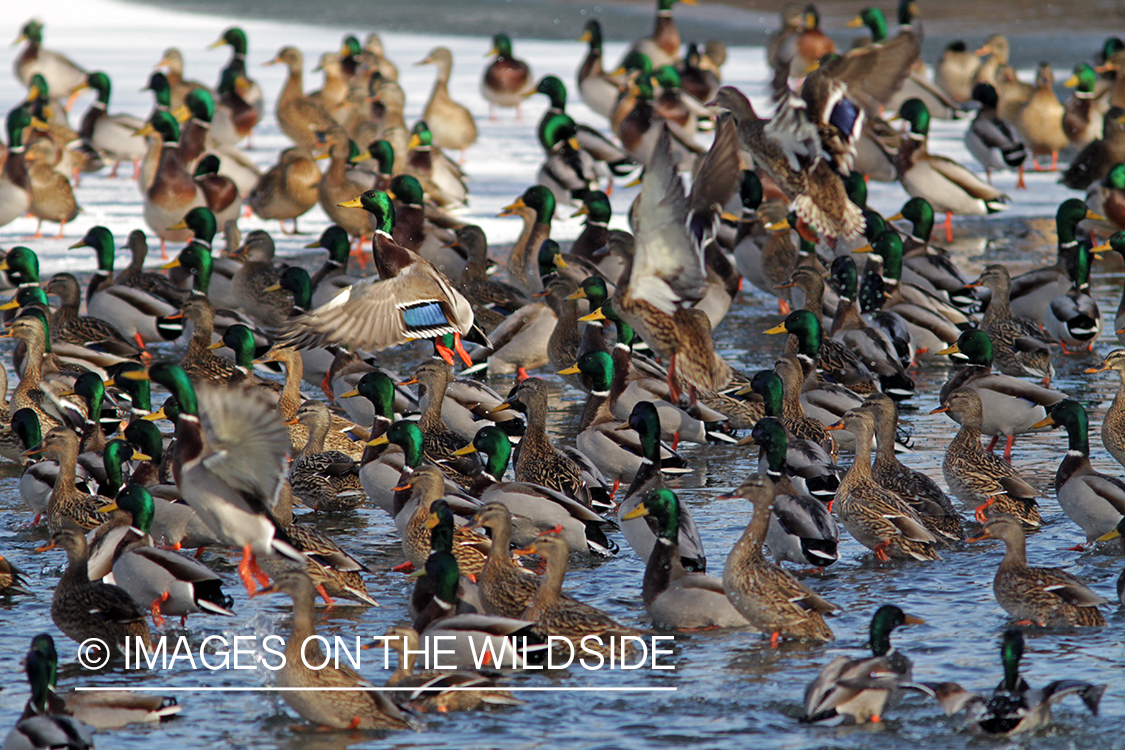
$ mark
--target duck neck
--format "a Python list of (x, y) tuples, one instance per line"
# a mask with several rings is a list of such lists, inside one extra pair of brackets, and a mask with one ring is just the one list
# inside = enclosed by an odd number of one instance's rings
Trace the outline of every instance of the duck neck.
[(432, 433), (438, 431), (445, 431), (446, 427), (441, 417), (446, 387), (445, 383), (431, 383), (426, 384), (427, 405), (419, 420), (419, 428), (425, 433)]
[(547, 561), (546, 571), (528, 607), (528, 612), (524, 614), (526, 619), (536, 619), (559, 602), (562, 591), (562, 584), (565, 577), (566, 567), (566, 557), (560, 559)]
[(278, 403), (280, 416), (286, 419), (294, 417), (301, 403), (300, 387), (303, 374), (303, 364), (300, 355), (296, 354), (285, 361), (286, 374), (282, 392)]
[(329, 431), (329, 424), (331, 417), (327, 420), (318, 418), (313, 420), (308, 426), (308, 439), (298, 458), (304, 458), (310, 455), (324, 452), (326, 439)]
[(865, 425), (853, 431), (855, 438), (855, 454), (853, 463), (840, 487), (845, 483), (851, 486), (860, 481), (871, 480), (871, 449), (872, 433), (869, 427)]

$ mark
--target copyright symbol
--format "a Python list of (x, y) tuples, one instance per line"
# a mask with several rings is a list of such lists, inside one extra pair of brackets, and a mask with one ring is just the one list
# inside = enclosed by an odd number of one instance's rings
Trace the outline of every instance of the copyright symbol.
[(106, 642), (98, 638), (88, 638), (80, 644), (77, 653), (77, 660), (84, 669), (93, 670), (101, 669), (109, 662), (111, 655)]

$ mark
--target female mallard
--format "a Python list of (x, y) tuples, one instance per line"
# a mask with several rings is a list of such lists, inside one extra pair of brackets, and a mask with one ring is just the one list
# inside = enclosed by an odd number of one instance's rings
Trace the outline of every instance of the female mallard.
[(689, 629), (723, 627), (744, 627), (749, 625), (747, 619), (735, 609), (725, 594), (722, 580), (699, 572), (688, 573), (681, 563), (678, 544), (680, 507), (678, 497), (668, 489), (658, 489), (647, 493), (636, 507), (625, 516), (627, 520), (649, 516), (656, 519), (659, 529), (658, 541), (646, 563), (642, 587), (642, 600), (655, 626), (664, 629)]
[(127, 340), (122, 333), (106, 321), (90, 316), (78, 315), (81, 299), (81, 293), (77, 281), (72, 274), (60, 273), (51, 277), (44, 290), (47, 294), (59, 296), (60, 304), (51, 321), (52, 336), (54, 345), (70, 344), (84, 347), (94, 345), (106, 352), (120, 357), (133, 358), (138, 357), (140, 352), (134, 343)]
[(833, 170), (828, 161), (820, 158), (802, 160), (789, 152), (782, 138), (791, 134), (774, 134), (766, 127), (767, 123), (759, 118), (747, 98), (734, 87), (724, 86), (718, 93), (716, 103), (731, 112), (738, 130), (738, 139), (742, 147), (750, 151), (756, 160), (788, 197), (792, 196), (794, 208), (799, 218), (817, 232), (831, 238), (851, 238), (862, 232), (865, 224), (861, 209), (848, 199), (842, 180)]
[(409, 627), (392, 627), (385, 633), (389, 647), (398, 656), (398, 667), (387, 681), (387, 687), (406, 688), (416, 688), (413, 692), (406, 691), (395, 693), (395, 701), (404, 707), (421, 712), (435, 710), (439, 712), (462, 711), (497, 705), (503, 706), (523, 705), (523, 701), (514, 698), (510, 692), (500, 689), (486, 689), (496, 687), (495, 679), (478, 672), (429, 670), (419, 673), (415, 671), (416, 656), (426, 652), (421, 648), (419, 632)]
[(201, 83), (184, 77), (184, 63), (182, 52), (177, 47), (170, 47), (165, 49), (161, 58), (154, 68), (164, 68), (167, 81), (170, 88), (170, 107), (175, 108), (183, 104), (184, 97), (193, 90), (200, 89), (207, 89), (208, 87)]
[(1004, 669), (1004, 679), (987, 700), (984, 696), (966, 691), (955, 683), (945, 683), (937, 687), (937, 697), (948, 715), (952, 715), (967, 707), (970, 726), (985, 735), (1011, 735), (1039, 730), (1048, 727), (1052, 721), (1051, 704), (1066, 696), (1077, 694), (1092, 714), (1096, 714), (1100, 700), (1107, 686), (1068, 679), (1055, 680), (1039, 689), (1033, 689), (1019, 673), (1020, 664), (1024, 651), (1024, 639), (1020, 628), (1011, 628), (1004, 632), (1001, 644), (1001, 656)]
[(1009, 301), (1012, 284), (1007, 267), (1001, 264), (990, 264), (970, 287), (986, 286), (991, 292), (989, 304), (979, 325), (992, 341), (995, 365), (1003, 374), (1038, 377), (1048, 381), (1055, 374), (1050, 359), (1050, 343), (1043, 338), (1042, 333), (1033, 322), (1013, 315)]
[(968, 50), (964, 40), (955, 40), (947, 45), (940, 57), (934, 73), (935, 83), (956, 102), (964, 103), (971, 99), (975, 76), (981, 65), (978, 55)]
[(939, 486), (924, 473), (906, 467), (898, 459), (895, 453), (895, 433), (898, 423), (898, 406), (884, 394), (873, 394), (866, 398), (862, 407), (873, 415), (876, 441), (876, 454), (872, 466), (872, 476), (878, 484), (898, 495), (917, 511), (922, 521), (932, 533), (949, 541), (961, 541), (964, 537), (962, 519)]
[(767, 49), (767, 60), (774, 71), (783, 71), (788, 77), (799, 78), (806, 76), (809, 68), (828, 54), (836, 52), (836, 44), (820, 29), (820, 16), (816, 6), (810, 3), (802, 9), (798, 4), (787, 4), (781, 12), (781, 28), (769, 37)]
[(1055, 475), (1056, 496), (1060, 507), (1086, 534), (1088, 542), (1096, 540), (1114, 530), (1125, 514), (1125, 481), (1096, 471), (1090, 465), (1088, 430), (1088, 418), (1085, 408), (1077, 401), (1066, 399), (1051, 406), (1046, 417), (1036, 424), (1037, 428), (1061, 425), (1067, 429), (1069, 443), (1068, 449)]
[(495, 58), (485, 69), (480, 86), (481, 94), (489, 103), (490, 120), (495, 119), (494, 107), (516, 108), (517, 120), (521, 118), (520, 107), (526, 93), (533, 89), (534, 80), (529, 64), (514, 57), (510, 38), (507, 34), (501, 33), (493, 36), (491, 50), (484, 56)]
[(276, 164), (267, 170), (245, 200), (256, 215), (263, 219), (275, 219), (279, 221), (282, 233), (287, 234), (284, 223), (288, 218), (293, 220), (293, 233), (297, 233), (297, 219), (317, 204), (318, 186), (323, 177), (310, 151), (302, 147), (291, 147), (282, 151)]
[(1009, 515), (1001, 515), (991, 519), (985, 524), (982, 534), (969, 540), (998, 539), (1005, 543), (1005, 554), (997, 570), (993, 585), (994, 595), (998, 604), (1021, 624), (1055, 628), (1084, 627), (1102, 627), (1107, 623), (1098, 607), (1108, 601), (1090, 589), (1077, 577), (1059, 568), (1030, 567), (1027, 563), (1024, 531), (1019, 519)]
[(180, 130), (174, 117), (170, 113), (158, 111), (150, 117), (149, 126), (155, 134), (150, 140), (149, 154), (155, 157), (155, 172), (144, 188), (144, 218), (149, 227), (161, 238), (162, 246), (165, 241), (186, 242), (192, 239), (192, 233), (186, 229), (170, 229), (180, 222), (191, 209), (205, 205), (205, 197), (187, 169), (179, 152)]
[[(640, 630), (619, 624), (605, 613), (591, 607), (575, 607), (572, 601), (562, 596), (562, 586), (567, 568), (568, 548), (564, 540), (554, 533), (538, 536), (527, 548), (515, 550), (516, 555), (536, 555), (546, 562), (546, 572), (522, 617), (535, 623), (534, 631), (545, 637), (562, 637), (574, 649), (580, 642), (583, 648), (605, 655), (611, 649), (631, 650), (631, 645), (621, 640), (622, 636), (636, 636), (642, 634)], [(598, 636), (598, 639), (585, 640), (587, 636)]]
[(848, 411), (840, 421), (828, 429), (845, 429), (855, 435), (856, 451), (854, 462), (842, 481), (833, 502), (840, 522), (857, 541), (875, 552), (877, 559), (884, 562), (892, 557), (910, 560), (935, 560), (940, 558), (935, 548), (938, 540), (921, 519), (920, 515), (897, 494), (878, 484), (872, 476), (870, 447), (874, 433), (874, 418), (871, 412), (861, 408)]
[(516, 618), (522, 615), (540, 585), (540, 580), (527, 569), (517, 564), (510, 551), (513, 517), (507, 506), (497, 501), (482, 505), (473, 517), (473, 528), (487, 528), (492, 541), (486, 561), (478, 577), (481, 599), (486, 613), (505, 617)]
[[(1041, 169), (1038, 159), (1041, 155), (1051, 154), (1050, 171), (1056, 171), (1058, 152), (1068, 146), (1068, 139), (1063, 126), (1064, 110), (1054, 91), (1054, 79), (1050, 64), (1041, 63), (1037, 72), (1035, 87), (1029, 99), (1018, 111), (1017, 125), (1031, 157), (1031, 165), (1037, 172)], [(1021, 181), (1016, 187), (1025, 187), (1022, 182), (1023, 168), (1021, 163), (1020, 170)]]
[(473, 319), (471, 305), (431, 263), (394, 242), (392, 238), (395, 216), (393, 204), (385, 192), (369, 191), (347, 203), (346, 207), (360, 207), (373, 215), (378, 223), (373, 245), (379, 280), (366, 279), (342, 291), (328, 303), (290, 322), (288, 328), (288, 344), (305, 348), (320, 347), (330, 343), (341, 343), (357, 349), (380, 350), (416, 339), (429, 339), (448, 333), (463, 336), (471, 331)]
[[(981, 105), (963, 139), (970, 152), (985, 169), (987, 180), (991, 186), (991, 170), (1019, 169), (1021, 175), (1016, 188), (1026, 188), (1022, 178), (1022, 167), (1027, 155), (1027, 151), (1014, 125), (998, 116), (997, 111), (998, 98), (995, 89), (988, 83), (978, 83), (973, 90), (973, 100)], [(1032, 144), (1033, 153), (1036, 144)]]
[(88, 574), (92, 580), (108, 580), (124, 589), (141, 608), (149, 607), (156, 628), (164, 625), (164, 615), (181, 617), (183, 624), (189, 614), (205, 612), (233, 617), (229, 608), (234, 601), (221, 590), (222, 580), (214, 572), (194, 559), (154, 546), (149, 532), (154, 520), (155, 508), (152, 496), (146, 488), (131, 483), (122, 488), (113, 504), (100, 509), (103, 513), (119, 510), (128, 514), (128, 518), (110, 528), (101, 539), (99, 546), (104, 555), (93, 554), (88, 566)]
[(1006, 195), (981, 180), (970, 170), (946, 157), (929, 154), (928, 145), (930, 114), (925, 104), (917, 99), (909, 99), (901, 105), (898, 116), (909, 123), (910, 128), (895, 157), (900, 180), (909, 195), (926, 198), (936, 211), (946, 213), (945, 229), (947, 242), (952, 242), (952, 214), (982, 216), (1005, 210), (1008, 199)]
[(460, 150), (463, 162), (465, 150), (476, 142), (477, 130), (473, 116), (467, 108), (453, 100), (449, 93), (448, 86), (453, 64), (452, 54), (447, 47), (436, 47), (417, 65), (434, 64), (438, 71), (429, 101), (423, 111), (422, 117), (430, 127), (434, 144), (443, 149)]
[(146, 371), (124, 373), (125, 378), (156, 380), (176, 397), (181, 409), (176, 425), (175, 475), (185, 501), (223, 541), (242, 550), (243, 557), (238, 571), (249, 593), (255, 590), (254, 577), (264, 583), (265, 575), (257, 565), (256, 556), (278, 554), (303, 564), (304, 555), (289, 543), (287, 535), (270, 514), (271, 505), (276, 501), (284, 477), (285, 456), (289, 443), (284, 425), (276, 417), (276, 411), (262, 398), (245, 394), (240, 390), (200, 389), (198, 396), (186, 372), (180, 366), (157, 363)]
[(167, 317), (171, 319), (184, 318), (193, 324), (193, 334), (179, 364), (195, 383), (209, 382), (218, 385), (226, 384), (236, 375), (237, 370), (233, 362), (210, 351), (213, 335), (215, 312), (212, 303), (204, 296), (193, 295), (186, 300), (178, 313)]
[(265, 64), (269, 65), (281, 63), (287, 66), (289, 74), (277, 101), (276, 112), (278, 123), (283, 133), (298, 146), (312, 149), (318, 145), (318, 132), (323, 133), (339, 127), (329, 112), (321, 105), (304, 93), (303, 84), (303, 55), (296, 47), (287, 46), (281, 48), (275, 57)]
[(293, 294), (286, 290), (279, 288), (272, 291), (266, 291), (276, 285), (285, 267), (275, 262), (275, 247), (272, 237), (264, 230), (254, 230), (247, 235), (239, 248), (229, 256), (242, 263), (231, 279), (233, 293), (239, 305), (253, 320), (267, 330), (279, 330), (288, 320), (294, 304)]
[(1066, 101), (1062, 121), (1062, 128), (1069, 142), (1080, 148), (1102, 136), (1103, 120), (1106, 104), (1096, 97), (1097, 75), (1093, 67), (1086, 63), (1079, 63), (1074, 67), (1072, 76), (1063, 84), (1068, 88), (1075, 88), (1074, 94)]
[(912, 683), (912, 661), (890, 644), (890, 635), (898, 627), (911, 624), (924, 624), (925, 620), (906, 614), (896, 605), (882, 605), (872, 616), (869, 631), (872, 656), (852, 660), (843, 655), (837, 656), (823, 668), (814, 680), (805, 688), (803, 722), (824, 724), (881, 722), (884, 712), (898, 702), (904, 683)]
[(478, 225), (468, 224), (456, 230), (456, 244), (467, 256), (465, 265), (456, 287), (469, 301), (473, 308), (475, 320), (489, 331), (493, 330), (515, 311), (532, 302), (525, 293), (511, 284), (491, 279), (487, 273), (488, 259), (487, 237)]
[(602, 32), (600, 22), (594, 18), (586, 22), (583, 33), (578, 41), (587, 43), (589, 46), (587, 54), (577, 72), (577, 81), (581, 99), (590, 109), (606, 118), (610, 117), (615, 106), (619, 92), (617, 85), (607, 77), (603, 68), (602, 41)]
[(47, 528), (53, 533), (69, 525), (82, 529), (89, 530), (101, 525), (105, 519), (97, 510), (112, 502), (111, 498), (83, 493), (76, 485), (76, 472), (79, 450), (79, 438), (70, 428), (61, 426), (53, 428), (45, 434), (39, 445), (28, 450), (24, 455), (29, 456), (42, 453), (55, 459), (59, 465), (59, 471), (46, 508)]
[(446, 466), (457, 473), (468, 475), (479, 465), (479, 461), (456, 456), (455, 451), (464, 447), (469, 442), (448, 427), (442, 417), (443, 405), (447, 389), (453, 381), (453, 372), (448, 364), (436, 358), (420, 365), (415, 371), (412, 378), (398, 385), (418, 384), (420, 401), (425, 398), (423, 411), (418, 423), (425, 439), (425, 456), (429, 460)]
[(1004, 457), (1009, 461), (1015, 436), (1032, 431), (1032, 425), (1045, 417), (1050, 406), (1066, 398), (1066, 394), (1008, 375), (992, 372), (992, 344), (988, 334), (978, 328), (962, 332), (955, 344), (938, 352), (955, 360), (965, 362), (940, 389), (939, 398), (944, 401), (954, 390), (964, 387), (977, 392), (982, 404), (982, 434), (991, 435), (990, 451), (1001, 436), (1006, 438)]
[[(431, 531), (438, 523), (439, 519), (431, 516), (431, 506), (441, 498), (445, 489), (444, 477), (440, 469), (432, 464), (418, 468), (401, 488), (410, 490), (410, 498), (416, 501), (402, 535), (402, 547), (404, 555), (414, 568), (422, 570), (431, 550)], [(454, 530), (453, 554), (463, 575), (473, 577), (479, 574), (483, 568), (489, 549), (489, 539), (469, 530), (468, 526), (458, 526)]]
[(79, 130), (80, 137), (91, 144), (115, 163), (110, 175), (115, 178), (120, 161), (131, 161), (134, 167), (133, 179), (138, 178), (140, 161), (145, 156), (147, 148), (143, 137), (136, 132), (144, 127), (144, 121), (129, 114), (108, 114), (108, 108), (112, 87), (110, 79), (104, 72), (99, 71), (89, 74), (81, 88), (92, 87), (98, 96), (83, 117)]
[(723, 573), (723, 586), (729, 600), (751, 625), (770, 635), (770, 646), (776, 648), (781, 638), (821, 642), (831, 641), (834, 637), (823, 617), (839, 608), (822, 598), (783, 569), (765, 559), (762, 549), (768, 530), (775, 491), (772, 481), (768, 477), (753, 474), (734, 493), (720, 497), (748, 499), (753, 505), (752, 519), (728, 556)]
[(25, 155), (27, 150), (23, 140), (24, 130), (31, 125), (31, 117), (25, 107), (16, 107), (6, 117), (7, 143), (6, 159), (0, 177), (0, 227), (28, 213), (32, 200), (32, 188)]
[(364, 213), (348, 210), (355, 202), (356, 197), (365, 191), (367, 186), (349, 176), (346, 170), (350, 152), (349, 147), (350, 142), (340, 130), (334, 130), (327, 133), (325, 137), (331, 160), (328, 169), (320, 180), (317, 187), (318, 200), (322, 208), (333, 222), (347, 230), (348, 234), (358, 240), (371, 235), (372, 229), (368, 216)]
[(51, 607), (52, 621), (66, 635), (81, 644), (91, 638), (97, 639), (114, 653), (124, 653), (127, 647), (136, 647), (137, 639), (151, 649), (151, 633), (143, 616), (128, 593), (116, 585), (90, 581), (87, 570), (88, 548), (85, 536), (77, 527), (64, 525), (53, 532), (51, 542), (45, 549), (61, 548), (66, 551), (68, 564), (55, 589)]
[(1117, 371), (1122, 381), (1113, 402), (1103, 418), (1101, 430), (1102, 442), (1108, 452), (1121, 464), (1125, 466), (1125, 350), (1119, 348), (1109, 353), (1099, 365), (1086, 369), (1085, 373), (1090, 374), (1112, 370)]
[(66, 225), (77, 217), (79, 209), (70, 180), (56, 169), (55, 165), (58, 161), (59, 149), (50, 139), (42, 139), (34, 142), (28, 149), (25, 154), (31, 186), (32, 199), (29, 211), (38, 221), (37, 228), (33, 238), (42, 237), (42, 221), (50, 221), (60, 224), (59, 232), (54, 239), (61, 239)]
[[(284, 691), (282, 695), (291, 708), (305, 719), (317, 725), (340, 729), (410, 729), (410, 724), (393, 702), (369, 682), (345, 665), (312, 669), (309, 664), (319, 664), (326, 659), (318, 645), (308, 645), (315, 641), (314, 601), (316, 593), (312, 579), (301, 570), (287, 570), (277, 576), (273, 584), (260, 593), (286, 593), (293, 598), (293, 625), (287, 641), (285, 663), (276, 674), (278, 687), (300, 689)], [(348, 689), (343, 692), (329, 692), (323, 688)]]
[(367, 497), (359, 481), (357, 464), (347, 454), (325, 449), (325, 441), (332, 424), (331, 414), (322, 402), (308, 399), (300, 408), (292, 419), (305, 425), (308, 430), (308, 441), (293, 461), (288, 474), (293, 494), (306, 505), (319, 512), (331, 512), (357, 508)]
[(984, 450), (980, 443), (982, 416), (981, 398), (973, 389), (961, 387), (955, 390), (943, 399), (942, 404), (930, 413), (947, 413), (961, 423), (961, 428), (946, 450), (943, 462), (943, 475), (950, 492), (962, 502), (975, 509), (976, 519), (982, 523), (988, 518), (1001, 514), (1011, 514), (1033, 529), (1041, 524), (1040, 512), (1035, 498), (1039, 493), (1019, 475), (1010, 463)]

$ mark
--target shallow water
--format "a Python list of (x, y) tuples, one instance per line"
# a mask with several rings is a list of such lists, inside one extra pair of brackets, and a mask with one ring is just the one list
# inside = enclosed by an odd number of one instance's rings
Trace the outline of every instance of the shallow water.
[[(991, 580), (1003, 552), (998, 542), (967, 544), (945, 551), (940, 562), (920, 564), (881, 563), (847, 537), (841, 541), (841, 561), (808, 584), (843, 608), (831, 625), (838, 639), (826, 648), (788, 644), (771, 651), (759, 634), (744, 632), (677, 633), (673, 672), (572, 672), (510, 677), (514, 686), (676, 687), (675, 693), (528, 693), (524, 707), (475, 714), (421, 717), (421, 733), (370, 734), (301, 732), (285, 706), (272, 694), (200, 692), (181, 694), (182, 718), (157, 728), (130, 728), (98, 736), (102, 747), (227, 746), (246, 748), (339, 748), (344, 747), (639, 748), (687, 745), (710, 748), (897, 748), (913, 741), (954, 748), (982, 746), (930, 704), (911, 697), (879, 726), (845, 729), (810, 728), (797, 723), (804, 686), (835, 654), (863, 654), (870, 614), (889, 601), (928, 622), (897, 631), (893, 641), (914, 659), (917, 680), (956, 680), (971, 689), (987, 690), (999, 682), (998, 638), (1008, 620), (991, 595)], [(75, 664), (75, 644), (59, 634), (49, 619), (51, 592), (61, 571), (61, 552), (34, 553), (47, 535), (33, 527), (15, 489), (20, 469), (6, 464), (0, 467), (0, 550), (28, 573), (33, 595), (0, 601), (0, 671), (8, 676), (0, 693), (0, 728), (12, 725), (27, 697), (19, 664), (32, 634), (54, 632), (63, 661), (61, 686), (261, 687), (269, 682), (264, 670), (210, 672), (203, 670), (83, 673)], [(466, 169), (476, 177), (468, 216), (485, 226), (500, 255), (519, 229), (515, 220), (490, 218), (532, 181), (540, 154), (532, 133), (543, 103), (530, 99), (520, 123), (507, 116), (490, 123), (475, 87), (485, 39), (390, 33), (384, 40), (404, 73), (410, 120), (420, 111), (433, 71), (408, 67), (435, 43), (450, 43), (464, 66), (455, 70), (455, 88), (481, 118), (482, 143), (470, 151)], [(183, 45), (190, 75), (207, 81), (227, 54), (201, 51), (226, 20), (191, 15), (168, 18), (148, 9), (123, 14), (120, 5), (99, 1), (66, 5), (71, 21), (48, 8), (48, 39), (115, 76), (114, 108), (144, 113), (149, 101), (136, 92), (165, 45)], [(1110, 626), (1100, 631), (1030, 634), (1024, 671), (1033, 686), (1063, 677), (1109, 683), (1099, 718), (1092, 718), (1073, 700), (1056, 712), (1056, 726), (1033, 739), (1038, 748), (1121, 748), (1123, 618), (1115, 606), (1106, 608)], [(402, 621), (412, 581), (388, 570), (403, 559), (393, 526), (381, 510), (312, 519), (373, 569), (367, 585), (381, 608), (340, 607), (317, 617), (320, 634), (371, 637)], [(1053, 208), (1067, 194), (1050, 175), (1031, 174), (1031, 190), (1014, 195), (1012, 218), (958, 221), (954, 253), (969, 274), (998, 259), (1017, 272), (1053, 260)], [(1063, 432), (1023, 437), (1016, 444), (1014, 463), (1040, 489), (1045, 526), (1028, 540), (1032, 564), (1064, 566), (1110, 599), (1123, 560), (1116, 545), (1081, 553), (1067, 550), (1083, 538), (1053, 500), (1053, 474), (1066, 445)], [(712, 574), (721, 574), (723, 559), (750, 517), (747, 502), (715, 498), (736, 486), (757, 464), (754, 452), (725, 446), (686, 446), (694, 472), (672, 482), (702, 528)], [(134, 185), (97, 176), (86, 179), (78, 195), (87, 211), (62, 241), (37, 241), (46, 275), (63, 269), (83, 273), (93, 268), (89, 252), (64, 252), (91, 223), (104, 222), (121, 237), (140, 220)], [(644, 563), (626, 548), (615, 559), (574, 564), (567, 589), (627, 624), (647, 626), (639, 591)], [(193, 616), (187, 631), (171, 628), (197, 645), (207, 636), (287, 634), (288, 603), (281, 596), (247, 600), (234, 572), (236, 558), (211, 549), (204, 558), (223, 573), (235, 598), (235, 619)], [(747, 372), (770, 366), (784, 342), (760, 333), (778, 321), (774, 302), (749, 287), (715, 335), (723, 355)], [(929, 415), (948, 370), (928, 365), (916, 375), (920, 393), (903, 415), (916, 451), (903, 460), (940, 480), (942, 452), (955, 430), (944, 415)], [(1056, 358), (1056, 385), (1090, 407), (1095, 467), (1115, 475), (1122, 471), (1102, 449), (1096, 432), (1117, 385), (1109, 375), (1085, 376), (1081, 372), (1118, 344), (1109, 330), (1091, 355)], [(253, 66), (299, 34), (311, 70), (313, 50), (333, 49), (344, 29), (249, 21)], [(551, 431), (559, 442), (571, 443), (585, 397), (549, 375), (553, 388)], [(529, 54), (538, 72), (555, 71), (569, 83), (583, 51), (572, 42), (536, 42)], [(730, 80), (761, 101), (765, 76), (761, 48), (731, 50)], [(1122, 282), (1120, 261), (1095, 269), (1094, 292), (1107, 316), (1116, 309)], [(961, 123), (934, 123), (934, 150), (965, 160)], [(255, 136), (254, 158), (265, 166), (285, 142), (270, 119)], [(387, 352), (386, 362), (404, 372), (429, 355), (426, 345)], [(872, 205), (892, 214), (904, 200), (900, 187), (872, 185)], [(278, 238), (281, 254), (313, 264), (304, 238)], [(13, 244), (35, 226), (22, 219), (0, 230), (0, 243)], [(268, 97), (282, 85), (278, 70), (255, 68)], [(382, 682), (381, 658), (364, 658), (364, 675)], [(555, 234), (566, 240), (578, 233), (577, 221), (559, 220)], [(323, 228), (324, 216), (316, 209), (302, 225), (309, 232)], [(0, 75), (0, 98), (14, 99), (14, 83)], [(619, 211), (634, 193), (616, 193)], [(1009, 190), (1015, 178), (1005, 174), (996, 179)], [(242, 229), (275, 228), (250, 220)], [(580, 105), (573, 106), (580, 119), (593, 121)], [(495, 379), (493, 386), (505, 392), (511, 382)], [(0, 342), (0, 357), (6, 360), (10, 345)], [(623, 47), (609, 45), (611, 59)]]

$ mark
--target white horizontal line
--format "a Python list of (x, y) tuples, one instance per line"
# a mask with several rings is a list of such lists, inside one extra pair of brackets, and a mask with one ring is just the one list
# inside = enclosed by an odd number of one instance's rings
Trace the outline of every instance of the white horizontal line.
[[(393, 692), (416, 692), (424, 689), (419, 686), (409, 687), (273, 687), (269, 686), (255, 687), (129, 687), (128, 692), (289, 692), (306, 691), (329, 692), (365, 692), (370, 691)], [(678, 691), (677, 687), (610, 686), (603, 687), (593, 686), (558, 687), (542, 686), (451, 686), (434, 688), (443, 691), (483, 691), (506, 690), (512, 692), (670, 692)], [(85, 687), (74, 687), (74, 691), (95, 692), (117, 692), (124, 689), (120, 687)]]

